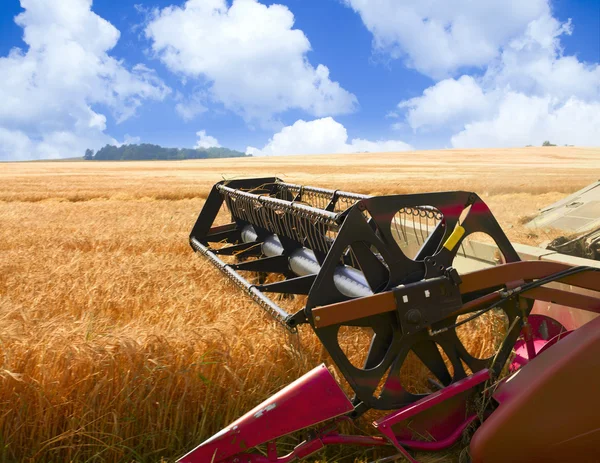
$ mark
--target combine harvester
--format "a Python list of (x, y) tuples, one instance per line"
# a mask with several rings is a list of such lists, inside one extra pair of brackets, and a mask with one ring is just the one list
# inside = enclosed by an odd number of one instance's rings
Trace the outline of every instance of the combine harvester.
[(562, 236), (546, 244), (546, 248), (565, 254), (596, 260), (600, 260), (600, 180), (582, 189), (562, 200), (543, 209), (540, 214), (526, 225), (531, 228), (544, 228), (548, 227), (568, 233), (568, 237)]
[[(301, 460), (330, 445), (387, 446), (397, 451), (394, 457), (416, 462), (413, 453), (446, 450), (466, 434), (470, 436), (469, 454), (473, 462), (535, 462), (600, 461), (600, 317), (600, 268), (595, 261), (568, 257), (572, 262), (562, 262), (546, 250), (512, 246), (485, 203), (473, 192), (451, 192), (375, 197), (290, 184), (274, 177), (222, 182), (214, 186), (190, 235), (191, 246), (231, 278), (249, 296), (293, 333), (303, 323), (311, 326), (354, 393), (348, 397), (324, 364), (316, 367), (178, 460), (187, 463), (284, 463)], [(495, 352), (480, 359), (467, 349), (470, 341), (459, 335), (462, 325), (485, 321), (493, 313), (505, 320)], [(354, 364), (343, 347), (343, 331), (356, 328), (370, 334), (364, 363)], [(404, 363), (417, 357), (431, 374), (428, 387), (417, 391), (404, 385), (401, 373)], [(342, 435), (339, 424), (355, 420), (369, 410), (387, 411), (372, 423), (379, 435)], [(274, 300), (286, 301), (281, 295), (307, 295), (305, 307), (290, 314)], [(303, 435), (292, 451), (281, 452), (281, 440), (289, 442), (289, 435)], [(468, 240), (486, 233), (489, 241)], [(533, 260), (523, 261), (518, 252)]]

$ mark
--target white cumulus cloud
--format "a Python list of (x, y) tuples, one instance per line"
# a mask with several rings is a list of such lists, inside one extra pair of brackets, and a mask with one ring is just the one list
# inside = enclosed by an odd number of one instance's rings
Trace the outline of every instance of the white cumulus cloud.
[(394, 59), (403, 59), (407, 65), (422, 73), (438, 79), (446, 77), (461, 68), (472, 66), (485, 66), (498, 55), (500, 49), (521, 32), (533, 20), (549, 13), (548, 0), (404, 0), (345, 0), (346, 4), (356, 11), (373, 36), (373, 46), (376, 51), (388, 55)]
[[(255, 120), (265, 123), (288, 109), (301, 109), (315, 116), (334, 115), (353, 112), (357, 105), (356, 97), (330, 78), (328, 68), (320, 63), (316, 68), (308, 61), (307, 54), (312, 46), (302, 30), (294, 29), (294, 16), (287, 7), (276, 4), (266, 6), (255, 0), (233, 0), (230, 7), (226, 0), (189, 0), (182, 7), (172, 6), (157, 11), (145, 30), (153, 51), (170, 70), (205, 86), (211, 98), (250, 121)], [(178, 111), (186, 118), (192, 117), (203, 109), (197, 100), (192, 106), (182, 104)]]
[(86, 148), (98, 148), (105, 143), (115, 143), (114, 139), (106, 134), (106, 116), (97, 109), (98, 104), (109, 110), (118, 122), (127, 119), (145, 99), (162, 99), (170, 91), (151, 70), (140, 64), (129, 69), (120, 61), (107, 54), (117, 43), (119, 32), (113, 25), (91, 11), (91, 0), (65, 0), (49, 2), (42, 0), (21, 0), (21, 6), (26, 10), (15, 18), (16, 23), (23, 28), (23, 39), (28, 49), (13, 48), (8, 55), (0, 59), (0, 160), (71, 157), (82, 155)]
[(298, 120), (293, 125), (284, 127), (281, 131), (275, 134), (262, 149), (251, 147), (246, 148), (246, 154), (257, 156), (303, 154), (323, 154), (344, 153), (406, 151), (414, 149), (408, 144), (398, 140), (387, 140), (371, 141), (363, 139), (353, 139), (348, 144), (348, 136), (346, 128), (341, 124), (330, 117), (326, 117), (310, 121)]
[(195, 148), (200, 149), (205, 149), (213, 147), (221, 147), (221, 146), (216, 138), (211, 136), (207, 134), (205, 130), (201, 130), (196, 133), (198, 139)]
[(490, 109), (490, 104), (482, 89), (473, 77), (465, 75), (457, 79), (446, 79), (425, 90), (422, 96), (413, 98), (402, 102), (397, 106), (401, 109), (408, 109), (406, 119), (412, 128), (418, 128), (435, 127), (443, 125), (459, 125), (474, 118), (487, 113)]
[(406, 111), (406, 122), (416, 132), (439, 129), (452, 130), (451, 145), (457, 147), (490, 147), (539, 145), (546, 140), (559, 144), (600, 145), (600, 65), (581, 62), (574, 56), (565, 56), (560, 43), (560, 36), (573, 32), (571, 22), (561, 23), (547, 13), (538, 18), (529, 22), (522, 32), (506, 45), (497, 59), (491, 61), (482, 75), (476, 77), (464, 75), (457, 79), (451, 78), (445, 79), (425, 90), (421, 96), (401, 102), (398, 109)]
[(572, 98), (563, 103), (549, 97), (530, 97), (520, 93), (510, 92), (504, 95), (496, 113), (491, 118), (467, 123), (464, 129), (450, 138), (453, 147), (461, 148), (500, 147), (522, 147), (529, 144), (540, 145), (547, 140), (559, 145), (574, 144), (581, 146), (596, 146), (600, 144), (600, 102), (586, 102)]

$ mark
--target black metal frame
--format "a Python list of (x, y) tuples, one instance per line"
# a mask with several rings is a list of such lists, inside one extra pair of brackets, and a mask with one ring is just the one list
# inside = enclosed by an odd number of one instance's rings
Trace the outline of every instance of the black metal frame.
[[(468, 376), (462, 362), (474, 373), (487, 367), (500, 371), (506, 361), (532, 305), (507, 301), (500, 306), (507, 314), (510, 328), (502, 348), (494, 358), (476, 359), (468, 353), (452, 326), (457, 322), (456, 310), (482, 294), (461, 294), (459, 290), (460, 278), (452, 266), (461, 244), (471, 233), (482, 232), (492, 237), (506, 262), (518, 262), (519, 257), (485, 203), (476, 194), (463, 191), (375, 197), (284, 183), (278, 177), (219, 182), (213, 187), (190, 235), (190, 242), (194, 250), (205, 255), (263, 308), (293, 332), (299, 324), (309, 323), (356, 394), (354, 400), (357, 415), (369, 408), (392, 409), (401, 407), (423, 396), (407, 392), (400, 382), (400, 369), (410, 351), (414, 352), (444, 386)], [(340, 262), (363, 272), (373, 294), (392, 290), (397, 300), (397, 310), (320, 328), (315, 326), (312, 312), (314, 308), (351, 300), (350, 296), (343, 294), (333, 281)], [(439, 214), (440, 221), (413, 260), (405, 255), (393, 236), (392, 223), (398, 211), (413, 211)], [(352, 364), (339, 344), (338, 333), (342, 326), (370, 327), (374, 333), (365, 364), (360, 368)], [(294, 251), (303, 247), (312, 250), (320, 266), (317, 274), (296, 276), (290, 271), (289, 258)], [(305, 308), (291, 315), (267, 296), (267, 292), (308, 295)], [(252, 284), (237, 271), (279, 273), (287, 280), (266, 284)], [(262, 256), (261, 243), (271, 234), (277, 235), (285, 251), (279, 256)], [(224, 202), (231, 213), (231, 223), (223, 226), (211, 227)], [(257, 240), (249, 243), (243, 241), (242, 232), (249, 224), (256, 231)], [(301, 202), (306, 195), (315, 195), (323, 200), (320, 209)], [(241, 259), (250, 257), (259, 259), (226, 264), (218, 255), (235, 255)], [(453, 374), (447, 368), (439, 348), (446, 354), (452, 366)], [(228, 243), (228, 247), (212, 248), (209, 243)], [(340, 207), (340, 201), (346, 201), (347, 208)]]

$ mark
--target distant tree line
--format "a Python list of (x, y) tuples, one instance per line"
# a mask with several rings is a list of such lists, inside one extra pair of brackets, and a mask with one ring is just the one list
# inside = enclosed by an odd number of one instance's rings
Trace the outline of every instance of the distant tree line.
[(166, 148), (158, 145), (148, 144), (130, 144), (118, 146), (106, 145), (95, 153), (90, 149), (86, 149), (84, 157), (85, 160), (172, 160), (195, 159), (207, 159), (237, 157), (246, 157), (244, 153), (226, 148), (220, 147), (200, 148), (196, 149), (178, 148)]
[[(550, 141), (547, 140), (542, 143), (543, 148), (544, 147), (553, 147), (557, 146), (557, 145), (550, 142)], [(569, 147), (575, 146), (573, 145), (564, 144), (566, 145), (563, 145), (567, 147), (571, 146)], [(532, 145), (528, 144), (530, 145), (526, 145), (526, 147), (530, 147), (534, 146)]]

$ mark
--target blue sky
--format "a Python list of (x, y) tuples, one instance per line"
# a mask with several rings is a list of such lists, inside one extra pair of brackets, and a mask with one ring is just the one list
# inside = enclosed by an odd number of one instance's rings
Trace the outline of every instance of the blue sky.
[(283, 0), (278, 2), (251, 0), (127, 1), (45, 0), (4, 0), (0, 5), (0, 105), (0, 160), (66, 157), (81, 155), (87, 146), (96, 149), (107, 143), (144, 142), (183, 147), (220, 145), (258, 155), (284, 155), (288, 154), (539, 145), (546, 138), (556, 143), (598, 146), (600, 136), (600, 1), (484, 0), (475, 3), (464, 0)]

